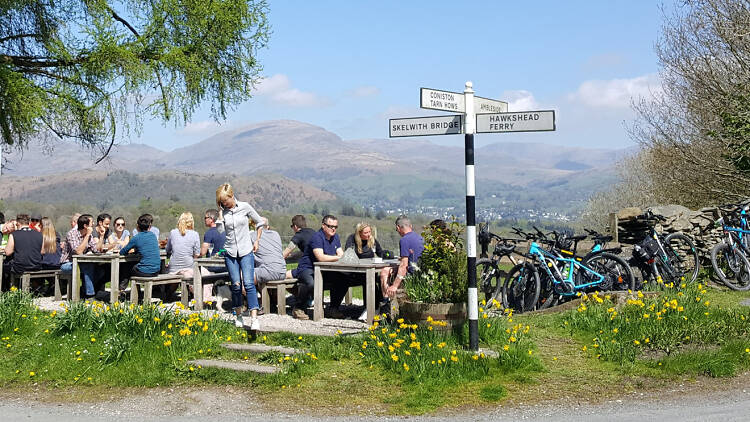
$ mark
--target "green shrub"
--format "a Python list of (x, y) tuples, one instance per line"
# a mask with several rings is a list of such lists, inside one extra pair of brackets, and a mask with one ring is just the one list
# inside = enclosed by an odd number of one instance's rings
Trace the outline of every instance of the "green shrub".
[(419, 269), (405, 278), (404, 287), (409, 300), (416, 302), (435, 303), (450, 303), (465, 302), (467, 298), (467, 260), (459, 224), (454, 221), (447, 229), (429, 227), (421, 233), (424, 240), (424, 250), (419, 261)]

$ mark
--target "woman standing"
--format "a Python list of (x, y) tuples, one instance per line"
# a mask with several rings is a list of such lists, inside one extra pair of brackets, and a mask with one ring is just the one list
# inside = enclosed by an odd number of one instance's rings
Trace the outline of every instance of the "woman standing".
[[(257, 251), (264, 224), (259, 214), (246, 202), (237, 201), (231, 185), (226, 183), (218, 187), (216, 194), (216, 202), (219, 209), (219, 216), (216, 222), (218, 231), (226, 233), (225, 250), (225, 263), (232, 282), (232, 303), (236, 316), (235, 325), (243, 328), (242, 311), (243, 300), (241, 281), (244, 286), (248, 308), (251, 316), (250, 330), (259, 330), (260, 326), (257, 318), (258, 304), (257, 294), (254, 282), (254, 252)], [(250, 236), (249, 219), (254, 220), (257, 233), (257, 239), (253, 242)]]

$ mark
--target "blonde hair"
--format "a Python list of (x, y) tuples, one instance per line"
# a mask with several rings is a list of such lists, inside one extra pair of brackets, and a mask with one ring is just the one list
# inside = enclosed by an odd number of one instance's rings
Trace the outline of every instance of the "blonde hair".
[(194, 219), (192, 213), (188, 212), (184, 212), (179, 216), (177, 224), (177, 228), (182, 236), (185, 236), (187, 230), (194, 230)]
[(367, 241), (367, 245), (370, 249), (374, 251), (375, 245), (376, 232), (376, 228), (368, 223), (364, 222), (359, 222), (355, 227), (355, 231), (354, 238), (356, 246), (357, 253), (362, 254), (362, 241), (361, 234), (364, 229), (369, 227), (371, 230), (371, 236)]
[(222, 202), (226, 199), (234, 197), (234, 192), (232, 187), (229, 183), (224, 183), (217, 188), (216, 193), (216, 202), (217, 206), (221, 209), (223, 208)]
[(41, 252), (43, 254), (54, 254), (57, 250), (57, 236), (54, 227), (50, 218), (48, 217), (43, 217), (41, 221), (42, 225), (42, 230), (43, 242)]

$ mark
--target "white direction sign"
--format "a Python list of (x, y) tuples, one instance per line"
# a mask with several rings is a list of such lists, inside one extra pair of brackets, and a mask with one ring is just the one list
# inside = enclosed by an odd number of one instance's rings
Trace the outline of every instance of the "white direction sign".
[(555, 131), (555, 114), (554, 110), (545, 110), (541, 111), (533, 111), (513, 112), (486, 114), (476, 114), (476, 133), (482, 133), (524, 132), (539, 131)]
[(461, 134), (463, 129), (463, 120), (461, 115), (450, 115), (446, 116), (422, 117), (411, 118), (389, 119), (389, 137), (427, 136), (432, 135), (440, 135)]
[(474, 97), (474, 112), (478, 114), (483, 113), (502, 113), (508, 111), (508, 103), (503, 101), (496, 100), (475, 96)]
[(437, 90), (426, 88), (420, 88), (421, 108), (438, 110), (465, 113), (465, 98), (463, 93), (459, 93)]

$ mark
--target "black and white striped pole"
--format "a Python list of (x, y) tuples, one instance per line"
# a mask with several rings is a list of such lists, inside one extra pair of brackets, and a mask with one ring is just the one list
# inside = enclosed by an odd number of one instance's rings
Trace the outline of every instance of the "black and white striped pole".
[(465, 164), (466, 186), (466, 213), (467, 227), (466, 234), (468, 297), (469, 339), (470, 350), (478, 351), (478, 298), (476, 274), (476, 237), (475, 192), (474, 137), (476, 123), (474, 107), (474, 93), (471, 81), (466, 81), (464, 93), (465, 105), (465, 124), (464, 128), (465, 138)]

